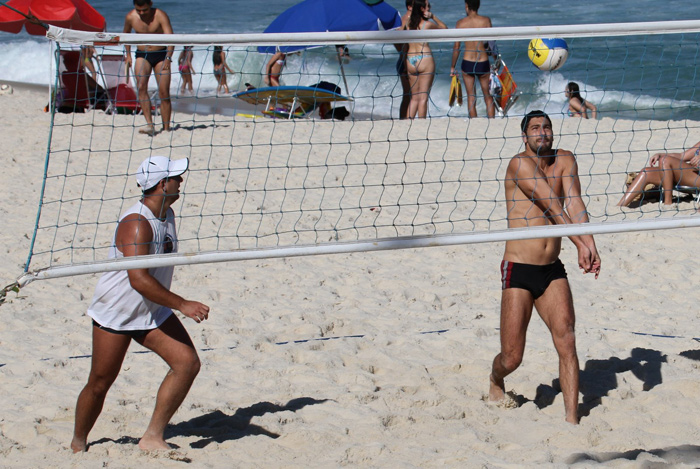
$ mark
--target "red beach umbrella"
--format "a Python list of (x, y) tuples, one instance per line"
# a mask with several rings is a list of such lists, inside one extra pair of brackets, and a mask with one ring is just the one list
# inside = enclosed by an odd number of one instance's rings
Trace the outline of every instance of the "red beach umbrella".
[(104, 31), (106, 27), (106, 22), (103, 16), (84, 0), (10, 0), (0, 5), (0, 31), (19, 33), (23, 26), (31, 35), (46, 35), (46, 28), (5, 6), (11, 7), (27, 16), (36, 18), (40, 22), (68, 29), (98, 32)]

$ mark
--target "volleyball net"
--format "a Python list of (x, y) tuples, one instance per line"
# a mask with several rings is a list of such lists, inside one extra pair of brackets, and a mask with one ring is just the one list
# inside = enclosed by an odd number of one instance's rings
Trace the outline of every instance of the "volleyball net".
[[(35, 232), (20, 286), (32, 280), (130, 268), (404, 248), (698, 226), (693, 188), (680, 188), (671, 210), (659, 204), (658, 189), (645, 192), (630, 210), (618, 207), (629, 172), (641, 170), (655, 152), (680, 152), (700, 141), (700, 100), (696, 95), (700, 21), (449, 30), (294, 34), (200, 35), (145, 35), (78, 32), (51, 27), (47, 35), (56, 42), (54, 96), (50, 134)], [(591, 223), (508, 230), (503, 182), (508, 161), (524, 148), (519, 124), (524, 114), (533, 109), (545, 110), (553, 120), (556, 147), (571, 150), (577, 157), (583, 197)], [(177, 209), (179, 253), (107, 261), (107, 253), (120, 214), (141, 197), (134, 176), (141, 161), (153, 155), (191, 158)], [(487, 41), (496, 40), (501, 59), (517, 85), (517, 99), (495, 119), (487, 119), (480, 89), (477, 101), (478, 119), (468, 119), (467, 106), (448, 105), (453, 44), (457, 41)], [(145, 125), (135, 93), (134, 73), (122, 63), (123, 45), (175, 45), (171, 90), (173, 131), (149, 136), (138, 133)], [(396, 68), (397, 44), (429, 41), (436, 67), (427, 119), (400, 120), (399, 110), (404, 93)], [(343, 97), (329, 100), (334, 112), (298, 95), (273, 92), (250, 102), (232, 95), (266, 87), (264, 80), (270, 55), (258, 50), (303, 45), (297, 52), (287, 55), (279, 82), (284, 89), (314, 88), (324, 81), (338, 87), (329, 91)], [(542, 73), (527, 57), (528, 42), (535, 37), (566, 37), (570, 56), (560, 70)], [(568, 118), (568, 100), (564, 92), (567, 82), (579, 83), (582, 96), (597, 106), (597, 119)], [(177, 60), (185, 46), (192, 46), (193, 92), (182, 88), (183, 75), (178, 73)], [(222, 92), (212, 66), (213, 54), (224, 51), (229, 93)], [(83, 68), (85, 46), (94, 47), (94, 73)], [(153, 111), (158, 114), (159, 98), (153, 77), (150, 86)], [(161, 116), (153, 116), (159, 129)]]

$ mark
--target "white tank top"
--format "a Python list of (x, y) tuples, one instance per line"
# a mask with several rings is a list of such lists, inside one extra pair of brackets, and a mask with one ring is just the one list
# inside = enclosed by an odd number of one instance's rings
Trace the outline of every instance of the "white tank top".
[[(173, 313), (171, 309), (149, 301), (131, 287), (126, 270), (103, 273), (98, 282), (88, 314), (101, 326), (120, 331), (145, 330), (157, 328)], [(173, 211), (169, 208), (165, 220), (159, 220), (142, 202), (138, 202), (119, 217), (120, 222), (128, 215), (136, 213), (145, 217), (150, 223), (153, 234), (153, 241), (149, 248), (149, 254), (157, 254), (177, 252), (177, 237)], [(147, 269), (150, 273), (165, 289), (170, 289), (174, 266)], [(123, 254), (116, 248), (116, 229), (108, 255), (109, 259), (122, 258)]]

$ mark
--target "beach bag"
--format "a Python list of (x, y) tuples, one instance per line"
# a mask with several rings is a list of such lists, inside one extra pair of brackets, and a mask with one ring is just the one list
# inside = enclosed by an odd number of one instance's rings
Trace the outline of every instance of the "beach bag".
[(452, 79), (449, 97), (449, 106), (452, 107), (456, 101), (460, 107), (461, 105), (462, 107), (463, 101), (461, 82), (456, 74), (452, 78)]
[(490, 40), (492, 41), (485, 41), (484, 43), (484, 47), (486, 51), (487, 55), (495, 58), (499, 56), (499, 53), (497, 45), (495, 40)]
[(326, 81), (322, 81), (318, 83), (310, 86), (312, 88), (316, 88), (321, 89), (332, 92), (337, 94), (341, 94), (341, 89), (338, 85)]
[(490, 71), (489, 88), (489, 92), (496, 102), (499, 103), (499, 109), (502, 97), (503, 89), (502, 84), (496, 71), (493, 66)]

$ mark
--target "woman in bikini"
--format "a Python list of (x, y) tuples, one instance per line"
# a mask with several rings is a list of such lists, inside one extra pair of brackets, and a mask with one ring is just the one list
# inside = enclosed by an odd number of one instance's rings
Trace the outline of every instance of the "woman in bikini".
[(214, 66), (214, 75), (217, 81), (217, 95), (222, 89), (226, 94), (230, 93), (227, 83), (226, 71), (228, 70), (231, 73), (236, 73), (230, 69), (226, 62), (226, 57), (224, 52), (222, 46), (214, 46), (214, 51), (212, 55), (212, 58)]
[(286, 61), (286, 54), (282, 52), (276, 52), (268, 62), (266, 68), (266, 72), (264, 78), (264, 82), (269, 86), (280, 86), (279, 80), (284, 66)]
[(193, 86), (192, 75), (195, 73), (192, 64), (193, 55), (192, 46), (185, 46), (178, 58), (178, 68), (182, 78), (181, 93), (184, 93), (187, 89), (191, 93), (193, 93)]
[[(427, 118), (429, 95), (434, 78), (435, 64), (430, 47), (426, 41), (421, 43), (409, 43), (406, 55), (406, 68), (411, 88), (411, 98), (408, 111), (408, 118)], [(414, 0), (407, 29), (412, 30), (447, 29), (446, 25), (430, 12), (430, 4), (428, 0)]]
[(589, 118), (588, 113), (590, 109), (593, 120), (597, 118), (597, 110), (596, 106), (582, 98), (580, 94), (579, 84), (570, 81), (565, 88), (565, 94), (569, 102), (569, 116), (574, 117), (579, 117), (587, 119)]
[(691, 187), (700, 187), (700, 141), (692, 147), (680, 153), (657, 153), (651, 157), (649, 166), (642, 169), (630, 184), (617, 206), (629, 206), (639, 194), (643, 192), (646, 185), (651, 184), (663, 186), (663, 205), (671, 205), (673, 201), (673, 188), (678, 184)]

